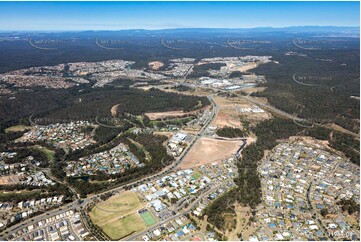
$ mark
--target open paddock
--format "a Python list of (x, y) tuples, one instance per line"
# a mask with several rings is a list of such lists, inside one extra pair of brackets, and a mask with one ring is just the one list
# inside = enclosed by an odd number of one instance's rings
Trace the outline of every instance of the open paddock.
[(181, 111), (177, 111), (159, 112), (148, 112), (144, 114), (151, 120), (171, 119), (174, 118), (180, 118), (192, 115), (195, 115), (204, 110), (212, 108), (211, 107), (210, 105), (200, 109), (188, 112)]
[(5, 129), (5, 133), (10, 132), (21, 132), (26, 130), (31, 129), (31, 126), (21, 125), (16, 125)]
[(215, 119), (212, 123), (212, 125), (216, 126), (219, 128), (225, 127), (225, 126), (237, 128), (241, 128), (242, 126), (242, 125), (239, 119), (237, 110), (235, 109), (231, 109), (225, 110), (221, 109), (217, 114), (217, 115)]
[(7, 176), (0, 176), (0, 185), (9, 185), (18, 184), (19, 182), (23, 177), (22, 175), (11, 175)]
[(241, 140), (237, 140), (217, 139), (207, 138), (203, 137), (203, 138), (198, 139), (184, 159), (181, 165), (180, 169), (187, 169), (214, 162), (215, 161), (227, 158), (235, 154), (240, 147), (244, 142)]
[(146, 226), (143, 220), (139, 214), (134, 214), (127, 216), (108, 223), (101, 226), (100, 226), (107, 235), (113, 240), (119, 240), (134, 233), (140, 232), (146, 228)]
[(96, 204), (92, 210), (89, 215), (93, 223), (101, 227), (101, 226), (113, 221), (115, 221), (120, 218), (135, 213), (140, 209), (144, 207), (144, 204), (140, 200), (137, 193), (127, 191), (122, 193), (119, 195), (115, 195), (106, 200)]

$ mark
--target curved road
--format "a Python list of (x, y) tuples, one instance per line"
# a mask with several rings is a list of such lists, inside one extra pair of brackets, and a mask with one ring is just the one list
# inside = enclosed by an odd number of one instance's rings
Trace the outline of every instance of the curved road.
[(4, 241), (8, 235), (14, 234), (18, 231), (30, 225), (40, 221), (44, 220), (53, 216), (61, 213), (65, 210), (74, 209), (80, 211), (85, 206), (94, 200), (99, 196), (106, 193), (120, 191), (124, 189), (127, 186), (137, 185), (147, 180), (152, 179), (156, 179), (160, 177), (168, 174), (175, 170), (179, 165), (182, 161), (185, 156), (199, 137), (202, 136), (209, 124), (211, 123), (217, 112), (217, 107), (213, 99), (212, 95), (207, 97), (210, 101), (213, 107), (212, 112), (205, 124), (199, 132), (194, 137), (189, 146), (185, 149), (180, 157), (172, 164), (168, 166), (163, 170), (157, 173), (152, 175), (129, 183), (123, 184), (118, 187), (113, 188), (96, 194), (88, 197), (84, 199), (82, 203), (79, 203), (78, 200), (72, 202), (64, 205), (56, 209), (51, 210), (46, 213), (41, 214), (37, 216), (23, 220), (21, 222), (14, 225), (6, 229), (0, 233), (0, 239)]
[(337, 130), (334, 128), (327, 125), (313, 122), (308, 121), (310, 120), (300, 118), (296, 116), (283, 111), (272, 106), (261, 102), (249, 96), (240, 96), (240, 98), (245, 100), (249, 102), (257, 105), (269, 111), (277, 114), (283, 117), (294, 120), (296, 122), (303, 122), (308, 123), (313, 126), (318, 126), (334, 130), (351, 135), (355, 137), (359, 137), (359, 135), (355, 133), (348, 130), (342, 129)]

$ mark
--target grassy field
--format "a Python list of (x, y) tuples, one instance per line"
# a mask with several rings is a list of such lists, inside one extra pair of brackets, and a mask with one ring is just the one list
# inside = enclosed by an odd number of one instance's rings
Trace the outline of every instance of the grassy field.
[(114, 221), (112, 221), (102, 226), (101, 227), (106, 234), (113, 240), (118, 240), (127, 236), (133, 233), (139, 232), (146, 228), (146, 226), (139, 214), (135, 213), (136, 214), (129, 215), (121, 219), (118, 219)]
[(144, 122), (144, 118), (140, 115), (139, 115), (136, 117), (139, 122), (144, 126), (142, 127), (145, 127)]
[(152, 225), (156, 223), (156, 221), (152, 214), (148, 211), (144, 213), (143, 213), (140, 215), (148, 226)]
[(228, 213), (224, 214), (225, 225), (225, 229), (230, 230), (235, 227), (236, 223), (236, 218), (233, 214), (229, 214)]
[(34, 198), (35, 197), (40, 197), (41, 193), (44, 197), (45, 194), (42, 194), (42, 192), (39, 188), (35, 190), (30, 191), (26, 190), (22, 190), (14, 192), (2, 191), (0, 193), (0, 202), (3, 202), (14, 201), (15, 199), (20, 201), (20, 200), (24, 201), (25, 200), (29, 200)]
[(42, 152), (47, 156), (48, 160), (50, 160), (52, 163), (55, 159), (55, 151), (51, 150), (48, 149), (39, 145), (35, 145), (34, 148), (35, 149), (36, 149)]
[(192, 173), (192, 178), (196, 179), (196, 180), (202, 177), (202, 175), (198, 170), (194, 170), (193, 175)]
[(92, 210), (89, 214), (90, 217), (94, 223), (100, 226), (118, 218), (126, 216), (136, 212), (145, 206), (140, 201), (137, 194), (133, 192), (128, 191), (119, 195), (113, 196), (108, 199), (97, 204)]
[(108, 199), (97, 204), (92, 210), (89, 215), (93, 223), (100, 227), (106, 234), (114, 240), (117, 240), (134, 232), (140, 231), (146, 227), (146, 226), (143, 220), (137, 212), (140, 209), (144, 208), (145, 204), (140, 201), (137, 193), (127, 191), (117, 195), (113, 196)]
[(147, 160), (151, 160), (151, 156), (149, 152), (145, 149), (143, 145), (137, 142), (132, 139), (128, 138), (128, 140), (130, 140), (133, 144), (137, 146), (137, 148), (144, 152), (145, 156)]
[(30, 129), (31, 127), (32, 126), (20, 125), (16, 125), (5, 129), (5, 132), (14, 132), (23, 131), (27, 129)]

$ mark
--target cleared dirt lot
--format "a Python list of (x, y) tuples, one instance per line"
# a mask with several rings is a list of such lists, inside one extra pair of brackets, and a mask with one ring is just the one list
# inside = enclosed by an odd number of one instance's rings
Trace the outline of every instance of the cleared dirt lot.
[(251, 123), (258, 122), (271, 118), (271, 115), (266, 111), (261, 113), (259, 112), (243, 111), (246, 109), (252, 109), (256, 106), (248, 102), (239, 98), (235, 98), (215, 97), (214, 100), (219, 108), (219, 112), (212, 123), (212, 125), (219, 127), (219, 128), (227, 126), (237, 128), (242, 128), (242, 122), (246, 121)]
[(12, 126), (6, 129), (5, 128), (5, 133), (8, 132), (14, 132), (23, 131), (27, 129), (30, 129), (31, 127), (32, 126), (20, 125), (14, 125), (16, 126)]
[(261, 92), (265, 90), (267, 88), (265, 87), (252, 87), (248, 88), (243, 88), (241, 91), (244, 93), (250, 94), (258, 92)]
[(224, 140), (208, 138), (201, 138), (197, 140), (197, 141), (189, 152), (184, 159), (180, 168), (182, 169), (186, 169), (199, 166), (205, 164), (211, 163), (218, 160), (230, 157), (232, 155), (234, 155), (239, 148), (244, 142), (240, 140)]
[(226, 63), (228, 70), (233, 72), (234, 71), (246, 72), (246, 71), (256, 68), (259, 64), (260, 63), (256, 63), (250, 62), (252, 63), (247, 63), (246, 65), (239, 67), (232, 62), (226, 62)]
[(223, 127), (227, 126), (230, 127), (238, 128), (242, 127), (242, 126), (237, 114), (238, 114), (236, 110), (235, 109), (233, 110), (229, 109), (227, 110), (221, 109), (218, 113), (215, 119), (212, 123), (212, 125), (214, 125), (220, 128)]
[(239, 128), (243, 127), (239, 119), (238, 112), (236, 108), (234, 103), (230, 102), (227, 98), (223, 97), (215, 97), (214, 100), (216, 104), (219, 109), (219, 111), (216, 116), (212, 123), (212, 125), (214, 125), (220, 128), (223, 127), (227, 126), (232, 127)]
[(1, 176), (0, 179), (0, 185), (10, 185), (19, 183), (19, 181), (24, 177), (21, 175), (11, 175), (9, 176)]
[(112, 106), (111, 110), (110, 110), (113, 117), (116, 117), (117, 113), (117, 110), (120, 104), (115, 104), (117, 105)]
[(212, 108), (211, 107), (210, 105), (201, 109), (189, 112), (179, 111), (158, 112), (148, 112), (144, 114), (151, 120), (167, 119), (172, 118), (183, 117), (191, 115), (194, 115), (204, 110)]
[(161, 67), (164, 66), (164, 63), (159, 61), (152, 61), (154, 62), (149, 62), (148, 64), (149, 68), (151, 68), (153, 70), (157, 70)]

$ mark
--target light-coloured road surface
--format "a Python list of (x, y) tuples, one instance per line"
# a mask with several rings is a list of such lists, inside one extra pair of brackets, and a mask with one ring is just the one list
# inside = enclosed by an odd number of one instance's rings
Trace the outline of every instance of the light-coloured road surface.
[(131, 241), (135, 240), (139, 237), (143, 236), (150, 231), (151, 231), (157, 228), (163, 224), (165, 224), (174, 220), (192, 211), (192, 209), (196, 206), (199, 201), (211, 193), (219, 189), (220, 185), (204, 193), (197, 197), (197, 199), (190, 204), (186, 210), (180, 213), (170, 217), (166, 220), (159, 222), (154, 225), (150, 227), (146, 230), (131, 236), (124, 238), (123, 240), (127, 241)]
[[(140, 184), (146, 180), (153, 179), (157, 179), (174, 171), (181, 163), (183, 159), (192, 147), (198, 138), (202, 136), (207, 128), (214, 118), (217, 111), (217, 107), (214, 101), (211, 95), (207, 97), (210, 101), (213, 107), (212, 112), (205, 124), (202, 128), (183, 152), (181, 156), (173, 163), (170, 165), (165, 167), (162, 171), (144, 178), (113, 188), (96, 194), (88, 197), (83, 200), (81, 204), (77, 200), (72, 202), (64, 205), (56, 209), (51, 210), (46, 213), (26, 219), (8, 228), (1, 232), (0, 236), (0, 240), (5, 240), (5, 238), (12, 234), (14, 234), (25, 227), (35, 223), (46, 219), (54, 216), (68, 210), (73, 209), (80, 211), (85, 206), (93, 201), (99, 196), (106, 193), (113, 192), (118, 192), (122, 190), (127, 186), (137, 185)], [(75, 191), (73, 188), (69, 188), (74, 192)], [(76, 192), (74, 193), (78, 196)]]
[[(266, 104), (257, 100), (256, 99), (249, 96), (241, 96), (240, 98), (257, 105), (263, 108), (264, 109), (276, 114), (285, 118), (294, 120), (296, 124), (305, 127), (309, 125), (309, 127), (318, 126), (334, 130), (351, 135), (358, 138), (360, 134), (357, 134), (348, 130), (344, 129), (337, 129), (337, 130), (333, 127), (329, 125), (317, 123), (315, 122), (310, 122), (309, 120), (300, 118), (295, 115), (291, 114), (288, 113), (276, 108), (276, 107)], [(303, 122), (306, 124), (299, 124), (296, 122)]]

